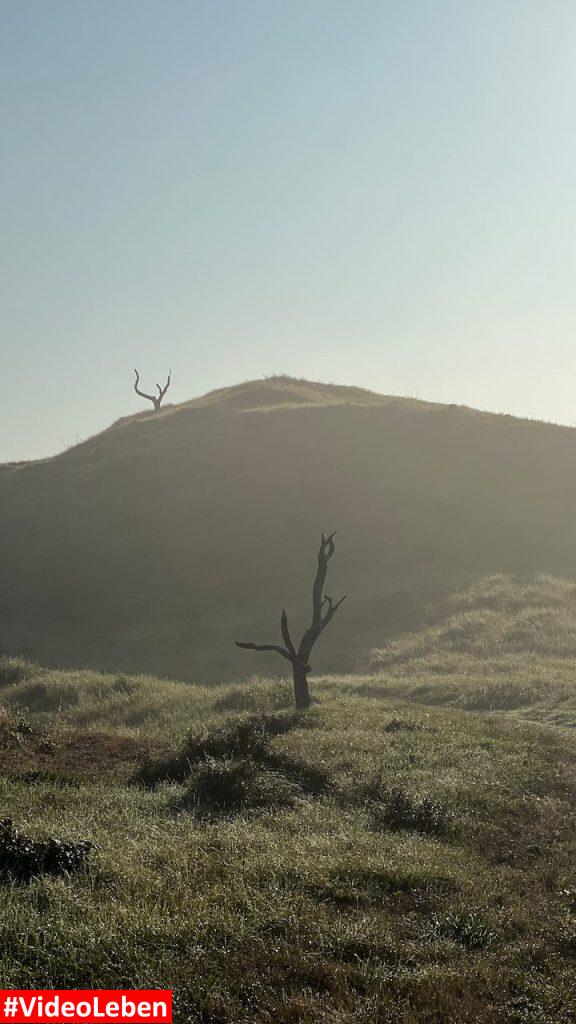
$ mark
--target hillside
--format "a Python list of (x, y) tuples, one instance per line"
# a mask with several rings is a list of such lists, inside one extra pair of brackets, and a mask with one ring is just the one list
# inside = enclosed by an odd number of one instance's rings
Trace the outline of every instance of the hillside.
[(222, 390), (153, 415), (146, 412), (124, 419), (92, 439), (47, 461), (3, 467), (0, 473), (0, 641), (4, 648), (50, 664), (87, 665), (208, 680), (284, 670), (276, 659), (236, 650), (233, 640), (277, 641), (279, 609), (285, 604), (297, 629), (307, 617), (316, 548), (321, 530), (338, 530), (338, 548), (330, 570), (330, 591), (350, 595), (337, 621), (316, 648), (314, 669), (346, 672), (366, 662), (370, 650), (425, 622), (429, 604), (487, 574), (546, 572), (576, 578), (576, 433), (568, 428), (328, 385), (278, 378)]
[(272, 682), (211, 688), (145, 677), (50, 671), (22, 662), (0, 660), (0, 779), (3, 811), (26, 836), (94, 842), (87, 871), (61, 878), (39, 877), (26, 884), (1, 884), (2, 987), (173, 988), (177, 1024), (536, 1024), (569, 1024), (575, 1020), (576, 893), (574, 888), (576, 761), (571, 731), (522, 721), (501, 710), (487, 714), (419, 702), (379, 690), (377, 680), (317, 679), (313, 707), (302, 716), (292, 712), (290, 689)]
[(455, 706), (474, 711), (505, 711), (534, 720), (562, 726), (576, 726), (576, 688), (574, 678), (574, 662), (576, 655), (576, 584), (544, 574), (523, 580), (501, 574), (482, 579), (471, 587), (447, 597), (428, 609), (429, 625), (415, 632), (398, 635), (384, 647), (373, 649), (369, 663), (369, 676), (352, 680), (349, 688), (376, 696), (398, 696), (422, 704)]
[(177, 1021), (192, 1024), (373, 1024), (572, 1024), (576, 1020), (575, 759), (576, 693), (573, 677), (576, 628), (576, 583), (547, 575), (520, 578), (499, 573), (447, 595), (425, 608), (426, 624), (372, 651), (369, 674), (314, 677), (310, 711), (294, 712), (290, 685), (268, 680), (209, 686), (147, 676), (107, 674), (86, 669), (51, 669), (16, 658), (0, 658), (0, 776), (4, 812), (25, 837), (94, 843), (86, 868), (60, 877), (34, 876), (25, 883), (1, 872), (3, 954), (0, 965), (4, 987), (173, 988)]

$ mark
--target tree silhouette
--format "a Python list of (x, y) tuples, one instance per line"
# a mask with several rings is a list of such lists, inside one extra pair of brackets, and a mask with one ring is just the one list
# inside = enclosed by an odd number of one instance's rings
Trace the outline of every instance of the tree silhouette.
[(324, 593), (324, 585), (328, 569), (328, 564), (335, 551), (334, 532), (325, 538), (323, 533), (318, 554), (318, 568), (313, 586), (312, 619), (311, 624), (304, 634), (297, 649), (290, 635), (286, 610), (282, 608), (281, 621), (281, 631), (285, 646), (235, 641), (238, 647), (260, 651), (275, 651), (291, 662), (293, 671), (295, 704), (300, 709), (308, 708), (310, 704), (308, 677), (311, 668), (309, 661), (312, 650), (316, 642), (344, 600), (346, 595), (336, 601)]
[(152, 402), (154, 407), (154, 411), (158, 412), (165, 395), (169, 388), (171, 383), (171, 370), (168, 376), (165, 386), (162, 388), (158, 383), (156, 386), (158, 390), (158, 396), (150, 395), (145, 393), (139, 389), (139, 373), (135, 368), (135, 377), (134, 390), (139, 396)]

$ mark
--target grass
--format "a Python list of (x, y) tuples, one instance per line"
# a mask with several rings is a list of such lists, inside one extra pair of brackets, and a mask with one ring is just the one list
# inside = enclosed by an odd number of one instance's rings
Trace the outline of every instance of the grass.
[[(52, 671), (13, 664), (0, 693), (5, 709), (0, 735), (2, 809), (26, 836), (95, 843), (86, 872), (4, 886), (0, 915), (0, 978), (3, 987), (173, 987), (177, 1021), (198, 1024), (349, 1024), (462, 1024), (562, 1024), (575, 1020), (576, 890), (574, 886), (576, 755), (570, 730), (526, 720), (515, 712), (471, 710), (457, 700), (425, 703), (410, 690), (417, 674), (406, 673), (406, 694), (385, 691), (399, 685), (396, 667), (363, 680), (329, 678), (314, 681), (315, 705), (304, 717), (292, 714), (289, 684), (262, 682), (213, 689), (149, 678)], [(472, 694), (471, 675), (449, 675), (450, 684)], [(157, 769), (146, 785), (135, 783), (145, 766)]]
[(371, 676), (351, 679), (351, 689), (376, 697), (398, 695), (420, 704), (454, 706), (475, 711), (508, 711), (533, 720), (568, 726), (576, 726), (576, 690), (574, 686), (574, 661), (576, 657), (576, 584), (543, 574), (526, 580), (496, 574), (436, 605), (429, 615), (433, 620), (428, 628), (401, 636), (385, 647), (373, 649), (369, 667)]

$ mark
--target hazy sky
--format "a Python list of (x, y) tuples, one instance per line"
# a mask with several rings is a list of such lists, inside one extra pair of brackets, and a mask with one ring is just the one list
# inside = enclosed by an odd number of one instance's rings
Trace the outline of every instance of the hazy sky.
[(143, 405), (131, 391), (133, 367), (139, 366), (144, 386), (174, 370), (173, 401), (183, 401), (213, 388), (279, 372), (573, 423), (576, 419), (576, 2), (567, 0), (0, 0), (0, 161), (2, 257), (0, 280), (0, 461), (51, 454)]

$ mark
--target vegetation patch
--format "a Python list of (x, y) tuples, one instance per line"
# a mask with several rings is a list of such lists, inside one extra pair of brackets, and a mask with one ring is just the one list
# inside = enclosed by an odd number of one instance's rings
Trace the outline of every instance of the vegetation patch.
[(374, 827), (384, 830), (397, 831), (407, 830), (433, 836), (446, 837), (454, 831), (454, 816), (446, 806), (428, 796), (418, 799), (414, 797), (401, 787), (396, 787), (387, 791), (382, 789), (381, 776), (366, 788), (366, 795), (372, 798), (370, 813)]
[(480, 913), (462, 911), (439, 916), (434, 916), (431, 921), (431, 931), (434, 937), (441, 939), (446, 939), (461, 945), (470, 951), (484, 949), (491, 945), (496, 940), (496, 932)]
[(263, 709), (274, 707), (278, 709), (293, 708), (293, 697), (289, 689), (282, 686), (258, 683), (259, 684), (236, 686), (214, 701), (213, 705), (214, 711), (233, 712), (238, 713), (243, 712), (266, 713)]
[(422, 728), (419, 724), (409, 720), (396, 718), (392, 718), (385, 727), (384, 731), (388, 733), (405, 732), (413, 732), (418, 731)]
[(186, 794), (179, 802), (180, 806), (189, 810), (195, 810), (202, 814), (237, 812), (255, 808), (290, 806), (299, 793), (299, 787), (282, 774), (264, 768), (251, 757), (219, 758), (209, 757), (194, 767), (189, 777)]
[(9, 882), (13, 881), (27, 883), (41, 875), (66, 876), (86, 868), (89, 855), (94, 845), (88, 840), (77, 843), (63, 841), (52, 838), (41, 841), (32, 839), (18, 830), (9, 817), (0, 821), (0, 878)]
[(247, 715), (227, 722), (220, 727), (188, 735), (179, 753), (160, 761), (147, 761), (141, 766), (133, 780), (152, 788), (163, 782), (185, 784), (187, 788), (185, 796), (177, 801), (177, 807), (203, 813), (229, 813), (254, 808), (290, 806), (298, 795), (321, 795), (330, 789), (330, 778), (323, 767), (271, 749), (270, 742), (273, 737), (282, 735), (302, 725), (302, 716), (298, 712)]
[(152, 788), (161, 782), (182, 783), (188, 779), (194, 766), (206, 759), (250, 759), (260, 762), (270, 757), (270, 737), (281, 735), (302, 725), (302, 715), (296, 712), (248, 715), (229, 720), (219, 727), (189, 733), (180, 751), (164, 760), (143, 763), (134, 780)]
[(39, 670), (37, 666), (15, 658), (5, 656), (0, 658), (0, 687), (6, 687), (18, 684), (26, 681), (34, 676)]
[(14, 723), (7, 717), (5, 721), (0, 721), (0, 774), (6, 778), (30, 782), (53, 780), (65, 785), (107, 780), (121, 782), (127, 781), (131, 778), (138, 763), (155, 746), (152, 742), (114, 733), (96, 732), (92, 733), (67, 730), (52, 731), (31, 726), (25, 719)]
[(542, 684), (531, 686), (511, 680), (497, 680), (473, 692), (462, 694), (459, 699), (463, 707), (469, 710), (476, 710), (483, 711), (514, 710), (531, 705), (542, 699), (546, 689)]
[(131, 696), (139, 692), (140, 688), (137, 683), (123, 675), (116, 677), (112, 687), (113, 692), (120, 694)]
[(329, 771), (323, 764), (310, 762), (283, 753), (276, 753), (272, 751), (268, 751), (262, 760), (263, 764), (270, 769), (281, 773), (295, 784), (305, 793), (312, 796), (319, 796), (329, 793), (333, 788), (333, 782)]
[(21, 688), (19, 696), (21, 707), (33, 712), (51, 712), (75, 706), (79, 703), (80, 697), (78, 687), (73, 683), (64, 682), (60, 684), (54, 682), (34, 681)]
[[(32, 884), (5, 885), (0, 913), (3, 987), (162, 988), (173, 989), (176, 1020), (197, 1024), (457, 1024), (572, 1024), (576, 999), (573, 942), (576, 896), (572, 882), (575, 842), (576, 759), (571, 731), (453, 707), (418, 708), (397, 694), (379, 699), (346, 690), (346, 678), (314, 679), (319, 705), (299, 720), (261, 696), (278, 684), (253, 685), (261, 706), (227, 719), (215, 706), (224, 691), (136, 676), (137, 694), (115, 690), (116, 674), (61, 673), (61, 681), (77, 685), (81, 700), (72, 710), (29, 715), (33, 731), (4, 715), (6, 743), (0, 749), (2, 811), (35, 837), (92, 838), (98, 845), (98, 869), (74, 875), (31, 877)], [(127, 786), (144, 754), (157, 766), (175, 760), (185, 749), (188, 754), (184, 777), (176, 786)], [(16, 707), (17, 686), (2, 692), (3, 704)], [(394, 721), (422, 724), (422, 729), (387, 728)], [(58, 684), (57, 672), (32, 679)], [(465, 693), (467, 676), (449, 679)], [(194, 731), (185, 738), (182, 722), (192, 723)]]

